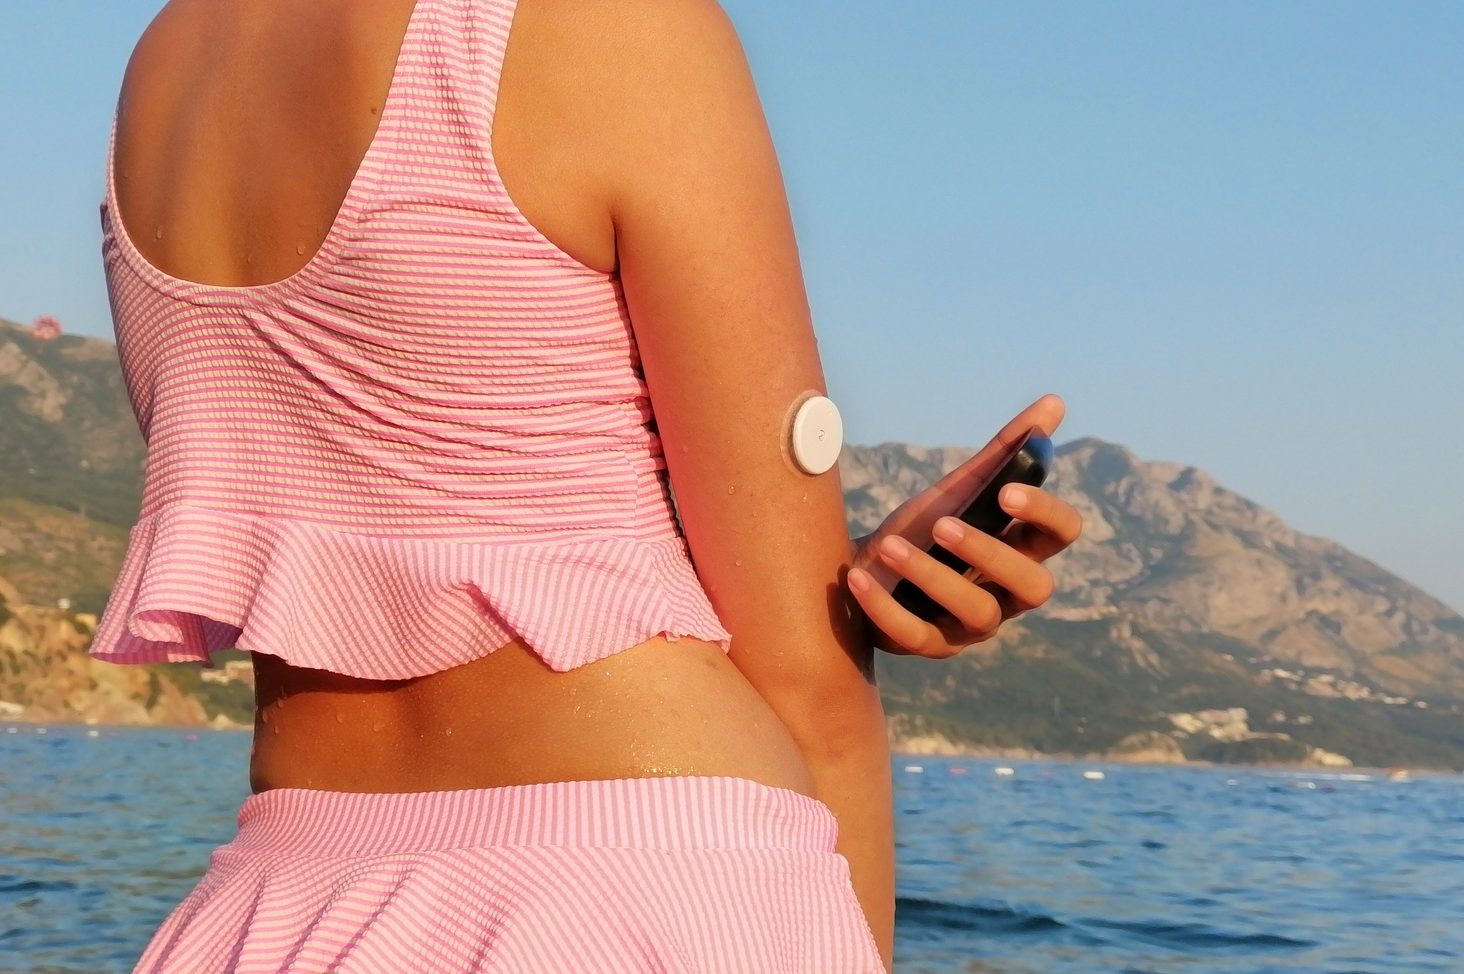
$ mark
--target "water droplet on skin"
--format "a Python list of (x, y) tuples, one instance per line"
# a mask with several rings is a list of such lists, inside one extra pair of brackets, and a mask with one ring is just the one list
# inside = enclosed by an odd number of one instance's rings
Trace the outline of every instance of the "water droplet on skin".
[(344, 715), (338, 711), (335, 716), (336, 723), (344, 723)]
[(270, 719), (269, 711), (261, 711), (260, 718), (262, 723), (268, 724)]
[(297, 255), (301, 255), (305, 254), (305, 249), (304, 245), (297, 245), (296, 251)]
[(734, 562), (734, 566), (739, 567), (743, 564), (741, 559), (735, 559)]
[(445, 736), (452, 736), (454, 730), (450, 727), (445, 729)]
[(729, 486), (727, 491), (729, 495), (734, 494), (736, 490), (736, 486)]
[(381, 723), (374, 723), (372, 726), (372, 731), (375, 733), (379, 733), (383, 730), (385, 725)]
[(157, 228), (154, 234), (154, 238), (158, 240), (162, 239), (163, 235), (163, 228)]

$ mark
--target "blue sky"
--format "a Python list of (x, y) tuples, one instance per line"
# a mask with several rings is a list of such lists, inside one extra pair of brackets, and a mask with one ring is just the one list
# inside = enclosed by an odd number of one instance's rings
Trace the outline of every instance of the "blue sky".
[[(831, 393), (844, 409), (849, 441), (978, 446), (1016, 408), (1049, 389), (1067, 397), (1070, 417), (1058, 439), (1092, 434), (1128, 446), (1142, 457), (1194, 463), (1307, 532), (1334, 538), (1461, 609), (1464, 596), (1464, 242), (1464, 4), (1448, 2), (1061, 2), (724, 0), (750, 53), (788, 182)], [(7, 122), (0, 171), (0, 315), (22, 321), (49, 311), (75, 333), (110, 334), (97, 257), (97, 219), (107, 127), (126, 56), (161, 0), (6, 0), (1, 6), (0, 115)]]

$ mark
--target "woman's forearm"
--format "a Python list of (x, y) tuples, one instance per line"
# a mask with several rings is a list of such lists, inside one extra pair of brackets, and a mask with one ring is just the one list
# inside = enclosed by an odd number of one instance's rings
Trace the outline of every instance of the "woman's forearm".
[(794, 732), (813, 776), (819, 799), (830, 808), (839, 824), (838, 850), (849, 862), (853, 886), (873, 932), (886, 968), (891, 969), (894, 932), (895, 867), (890, 753), (882, 706), (875, 685), (867, 684), (867, 698), (856, 707), (844, 710), (837, 724), (831, 722), (821, 727), (816, 718)]

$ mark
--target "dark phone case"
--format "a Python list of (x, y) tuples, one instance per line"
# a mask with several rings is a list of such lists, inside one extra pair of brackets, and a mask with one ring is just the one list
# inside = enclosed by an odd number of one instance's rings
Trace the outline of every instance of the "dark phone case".
[[(1037, 487), (1042, 485), (1053, 463), (1053, 447), (1049, 438), (1034, 429), (1025, 435), (996, 474), (981, 487), (973, 501), (956, 516), (965, 523), (996, 538), (1007, 530), (1014, 519), (999, 506), (999, 491), (1008, 483), (1017, 483)], [(897, 602), (923, 620), (934, 621), (949, 611), (909, 580), (902, 578), (891, 593)], [(970, 572), (972, 568), (952, 552), (938, 543), (933, 543), (926, 551), (937, 560), (963, 574)]]

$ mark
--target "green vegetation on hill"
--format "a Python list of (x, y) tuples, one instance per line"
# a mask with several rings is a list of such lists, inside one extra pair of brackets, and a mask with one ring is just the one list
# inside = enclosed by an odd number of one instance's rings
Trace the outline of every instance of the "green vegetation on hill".
[(16, 405), (16, 390), (0, 387), (0, 416), (5, 416), (3, 439), (7, 462), (0, 464), (0, 497), (19, 499), (53, 507), (112, 525), (126, 525), (136, 516), (140, 499), (140, 487), (137, 470), (130, 469), (122, 476), (115, 465), (95, 467), (86, 464), (78, 444), (59, 437), (54, 426), (20, 411)]
[(74, 611), (99, 614), (106, 603), (126, 543), (127, 529), (67, 510), (26, 499), (0, 496), (0, 573), (37, 601), (49, 603), (61, 597), (69, 598)]
[(1126, 736), (1143, 730), (1175, 731), (1166, 714), (1239, 707), (1248, 710), (1253, 731), (1288, 734), (1292, 741), (1266, 739), (1226, 743), (1201, 734), (1180, 739), (1180, 745), (1190, 759), (1242, 763), (1303, 760), (1312, 746), (1347, 756), (1360, 765), (1383, 767), (1403, 765), (1464, 769), (1464, 719), (1455, 703), (1443, 702), (1433, 709), (1312, 696), (1258, 679), (1259, 664), (1250, 662), (1251, 648), (1217, 636), (1192, 637), (1134, 627), (1132, 647), (1120, 646), (1103, 620), (1076, 622), (1046, 619), (1039, 615), (1022, 621), (1023, 632), (992, 653), (979, 647), (941, 665), (898, 657), (880, 659), (879, 680), (890, 713), (908, 715), (914, 727), (974, 747), (1027, 747), (1050, 753), (1086, 754), (1107, 752)]
[(0, 497), (24, 499), (117, 526), (130, 526), (139, 506), (144, 447), (126, 396), (114, 347), (96, 340), (67, 335), (47, 342), (33, 339), (26, 330), (0, 322), (0, 354), (10, 366), (8, 378), (0, 375), (0, 445)]
[(1192, 742), (1186, 750), (1186, 756), (1192, 759), (1215, 763), (1230, 764), (1282, 764), (1303, 763), (1308, 757), (1311, 747), (1294, 739), (1263, 738), (1254, 740), (1226, 741), (1203, 739)]
[[(202, 676), (203, 668), (194, 664), (179, 663), (175, 664), (161, 664), (148, 668), (155, 671), (153, 678), (155, 687), (158, 676), (164, 676), (181, 690), (199, 700), (209, 720), (221, 715), (237, 724), (251, 725), (254, 720), (255, 699), (252, 686), (241, 681), (218, 683), (205, 681)], [(214, 656), (218, 667), (231, 660), (246, 660), (250, 654), (240, 651), (223, 651)]]

